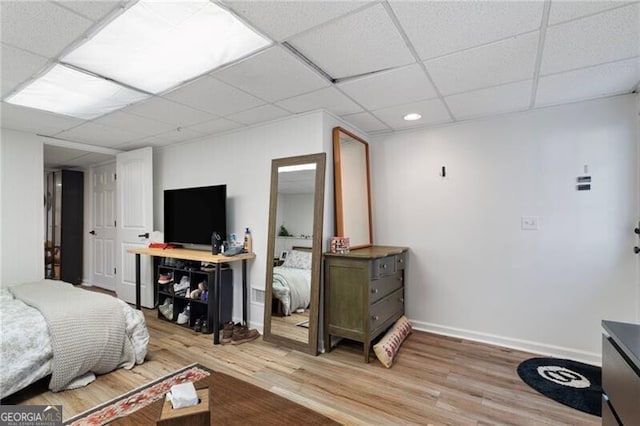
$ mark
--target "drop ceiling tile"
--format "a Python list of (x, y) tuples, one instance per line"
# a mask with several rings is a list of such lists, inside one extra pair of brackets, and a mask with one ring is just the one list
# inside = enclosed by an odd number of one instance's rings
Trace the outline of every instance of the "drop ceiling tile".
[(0, 98), (4, 99), (6, 97), (10, 95), (20, 84), (18, 81), (1, 78), (0, 81)]
[(29, 79), (43, 69), (48, 62), (48, 58), (43, 57), (11, 46), (2, 44), (0, 52), (1, 54), (1, 74), (3, 80), (21, 83)]
[(207, 75), (191, 83), (169, 93), (164, 95), (163, 97), (213, 114), (219, 116), (228, 115), (255, 107), (264, 104), (265, 102), (236, 88)]
[(534, 32), (451, 54), (425, 62), (426, 69), (430, 74), (435, 84), (443, 95), (464, 92), (481, 88), (500, 85), (511, 82), (533, 78), (538, 46), (539, 32)]
[(539, 78), (536, 99), (536, 106), (563, 103), (586, 99), (631, 92), (640, 79), (640, 58), (627, 60), (558, 74)]
[(126, 1), (118, 0), (101, 0), (97, 1), (83, 0), (68, 1), (64, 0), (55, 2), (74, 11), (93, 21), (98, 21), (104, 18), (112, 12), (122, 4), (126, 3)]
[(170, 139), (166, 139), (158, 135), (152, 136), (127, 142), (114, 146), (113, 148), (122, 150), (127, 151), (145, 147), (154, 146), (164, 146), (169, 145), (173, 143)]
[(549, 16), (549, 25), (553, 25), (562, 22), (582, 17), (629, 4), (632, 2), (622, 1), (561, 1), (553, 0), (551, 4)]
[(113, 147), (128, 141), (139, 139), (145, 136), (130, 131), (106, 126), (93, 122), (88, 122), (69, 130), (56, 134), (55, 137), (58, 138), (81, 143), (105, 147)]
[(640, 4), (636, 4), (602, 13), (592, 16), (551, 27), (547, 30), (541, 68), (541, 75), (549, 74), (628, 58), (640, 55)]
[(63, 165), (67, 165), (70, 161), (82, 156), (87, 155), (87, 151), (49, 145), (45, 143), (43, 145), (43, 152), (44, 156), (47, 160), (45, 166)]
[(362, 113), (350, 114), (341, 116), (344, 120), (355, 126), (362, 131), (367, 132), (372, 132), (385, 130), (389, 130), (389, 127), (387, 126), (368, 112), (360, 112)]
[(250, 110), (228, 116), (227, 118), (234, 121), (249, 125), (272, 120), (290, 115), (289, 113), (273, 105), (265, 105)]
[(405, 65), (415, 62), (414, 58), (387, 12), (381, 3), (344, 17), (290, 39), (290, 43), (299, 51), (333, 78), (342, 78)]
[(97, 164), (106, 162), (115, 158), (113, 155), (104, 154), (98, 153), (89, 153), (82, 156), (76, 158), (66, 163), (66, 166), (71, 167), (86, 167)]
[(15, 105), (2, 102), (1, 107), (1, 127), (49, 136), (85, 123), (85, 121), (80, 119)]
[(3, 43), (15, 46), (43, 56), (52, 57), (56, 56), (69, 44), (77, 39), (90, 28), (93, 22), (53, 3), (41, 1), (0, 1), (1, 37)]
[(244, 17), (258, 29), (263, 31), (273, 39), (279, 41), (350, 12), (368, 3), (364, 1), (332, 1), (328, 2), (312, 1), (231, 1), (224, 2), (240, 15)]
[(267, 101), (272, 102), (295, 96), (329, 86), (329, 82), (280, 47), (275, 46), (261, 53), (222, 70), (211, 73), (214, 77)]
[(367, 109), (371, 110), (378, 109), (415, 101), (433, 98), (437, 96), (433, 86), (422, 69), (418, 64), (408, 66), (337, 84), (342, 90)]
[(428, 1), (420, 2), (399, 0), (389, 2), (392, 8), (421, 59), (428, 59), (531, 31), (539, 30), (543, 9), (543, 1), (482, 1), (474, 2), (442, 1)]
[[(411, 103), (373, 111), (374, 115), (389, 127), (394, 130), (416, 127), (421, 127), (430, 124), (436, 124), (450, 122), (451, 117), (439, 98), (429, 100)], [(403, 117), (409, 113), (417, 113), (423, 116), (420, 120), (410, 121), (403, 120)]]
[(73, 149), (45, 144), (43, 146), (44, 168), (84, 167), (115, 159), (113, 155), (89, 152), (82, 150)]
[(244, 124), (239, 123), (229, 120), (221, 118), (197, 124), (193, 126), (187, 128), (204, 134), (214, 134), (219, 133), (238, 128), (245, 127)]
[(319, 109), (323, 109), (329, 111), (334, 114), (339, 115), (354, 113), (361, 111), (363, 109), (346, 96), (333, 87), (329, 87), (320, 90), (284, 100), (277, 103), (277, 105), (289, 111), (296, 113), (300, 113)]
[(532, 84), (532, 80), (513, 83), (445, 97), (445, 101), (449, 106), (456, 119), (462, 119), (489, 115), (521, 110), (527, 109), (530, 103)]
[(184, 127), (216, 118), (215, 116), (209, 113), (194, 109), (181, 104), (158, 97), (152, 97), (151, 99), (141, 103), (133, 105), (120, 111), (164, 122), (179, 127)]
[(175, 125), (166, 123), (137, 115), (129, 114), (121, 111), (117, 111), (93, 121), (96, 123), (125, 130), (129, 130), (142, 135), (154, 135), (166, 132), (175, 128)]
[(160, 139), (170, 141), (171, 143), (187, 141), (193, 139), (200, 137), (205, 135), (203, 133), (186, 128), (177, 128), (164, 133), (157, 135)]

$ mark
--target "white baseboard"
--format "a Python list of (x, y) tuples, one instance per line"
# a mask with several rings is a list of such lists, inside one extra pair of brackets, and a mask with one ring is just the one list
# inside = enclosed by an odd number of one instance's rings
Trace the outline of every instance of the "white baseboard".
[(410, 321), (414, 329), (427, 332), (484, 343), (500, 346), (532, 353), (537, 355), (550, 356), (561, 358), (566, 358), (597, 366), (601, 366), (601, 353), (588, 352), (579, 350), (536, 342), (506, 337), (502, 336), (445, 326), (413, 320)]

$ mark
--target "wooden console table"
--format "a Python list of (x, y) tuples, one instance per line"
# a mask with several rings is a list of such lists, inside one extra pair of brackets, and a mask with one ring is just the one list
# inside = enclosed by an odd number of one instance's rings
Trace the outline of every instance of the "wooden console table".
[(221, 265), (225, 263), (230, 263), (242, 261), (242, 286), (243, 301), (242, 305), (243, 309), (242, 316), (244, 325), (247, 324), (247, 311), (248, 288), (246, 275), (246, 264), (247, 260), (256, 258), (254, 253), (244, 253), (233, 256), (215, 255), (203, 250), (181, 249), (175, 248), (171, 249), (149, 248), (144, 248), (140, 249), (130, 249), (128, 252), (136, 255), (135, 265), (136, 269), (136, 309), (140, 309), (141, 289), (140, 255), (148, 255), (152, 257), (167, 257), (176, 259), (198, 261), (211, 263), (216, 265), (216, 279), (213, 288), (213, 298), (216, 309), (216, 314), (213, 319), (213, 344), (220, 344), (219, 329), (220, 331), (219, 316), (221, 309), (220, 301), (221, 277)]

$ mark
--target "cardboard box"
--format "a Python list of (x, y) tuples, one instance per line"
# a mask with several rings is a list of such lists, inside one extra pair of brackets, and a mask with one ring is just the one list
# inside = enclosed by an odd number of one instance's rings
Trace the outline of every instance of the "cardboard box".
[(165, 400), (160, 416), (157, 422), (157, 426), (180, 426), (184, 425), (197, 426), (210, 426), (209, 395), (209, 388), (205, 388), (197, 390), (197, 394), (200, 402), (194, 406), (176, 409), (173, 409), (170, 401)]

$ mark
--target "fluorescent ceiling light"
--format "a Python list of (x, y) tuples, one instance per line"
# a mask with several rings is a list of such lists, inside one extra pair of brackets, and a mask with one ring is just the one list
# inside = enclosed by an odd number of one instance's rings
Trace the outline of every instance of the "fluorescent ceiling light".
[(270, 44), (268, 40), (253, 31), (228, 11), (207, 0), (172, 1), (158, 0), (141, 0), (121, 14), (85, 43), (64, 57), (62, 61), (134, 87), (156, 94), (258, 50)]
[(17, 93), (6, 99), (9, 103), (89, 120), (122, 108), (130, 104), (146, 99), (149, 95), (129, 89), (104, 79), (60, 65), (55, 65), (52, 69)]
[(407, 121), (413, 121), (418, 120), (423, 117), (420, 114), (416, 113), (409, 113), (402, 118)]
[(310, 164), (306, 164), (287, 166), (283, 166), (278, 168), (278, 173), (292, 172), (296, 171), (311, 170), (315, 170), (316, 168), (316, 164), (314, 163), (308, 163)]

